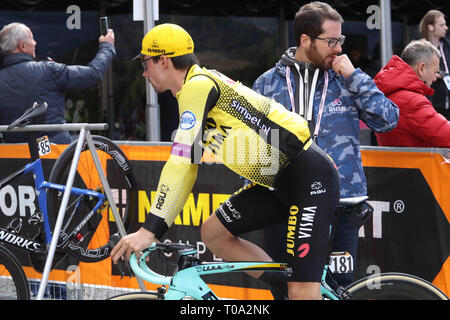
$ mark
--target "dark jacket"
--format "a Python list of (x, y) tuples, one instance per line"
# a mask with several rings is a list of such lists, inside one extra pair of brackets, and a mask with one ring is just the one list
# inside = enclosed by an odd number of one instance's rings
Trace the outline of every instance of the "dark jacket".
[[(447, 96), (450, 100), (450, 92), (447, 87), (443, 79), (438, 79), (431, 86), (435, 92), (431, 99), (433, 106), (439, 113), (441, 110), (445, 110), (446, 106), (446, 100)], [(447, 63), (447, 64), (450, 69), (450, 44), (447, 38), (442, 39), (444, 53)], [(440, 70), (446, 72), (445, 63), (444, 65), (443, 57), (441, 57), (440, 62)]]
[[(66, 89), (79, 89), (93, 87), (100, 81), (115, 55), (115, 47), (108, 42), (101, 42), (95, 58), (86, 66), (70, 66), (52, 61), (43, 61), (35, 62), (31, 56), (21, 53), (14, 53), (5, 56), (0, 71), (0, 125), (7, 125), (14, 121), (28, 108), (32, 106), (33, 102), (48, 102), (48, 108), (45, 123), (50, 124), (60, 124), (65, 123), (65, 100), (64, 93)], [(58, 132), (47, 132), (51, 143), (69, 144), (72, 140), (70, 132), (60, 131)], [(26, 142), (25, 133), (20, 132), (10, 133), (3, 133), (6, 143)]]
[(398, 56), (394, 56), (382, 70), (375, 76), (374, 80), (379, 89), (400, 108), (400, 116), (399, 121), (395, 129), (389, 132), (383, 133), (375, 132), (379, 146), (415, 147), (450, 147), (450, 122), (435, 110), (430, 102), (424, 95), (433, 95), (434, 90), (426, 85), (416, 74), (412, 68)]

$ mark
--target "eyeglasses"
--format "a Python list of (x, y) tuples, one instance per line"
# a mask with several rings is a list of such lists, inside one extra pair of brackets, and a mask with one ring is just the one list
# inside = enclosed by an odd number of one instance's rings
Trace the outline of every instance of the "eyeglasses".
[(141, 64), (145, 72), (147, 69), (147, 61), (152, 59), (152, 57), (147, 58), (139, 59), (141, 60)]
[(326, 41), (328, 41), (328, 47), (332, 47), (331, 48), (335, 47), (338, 43), (341, 45), (343, 45), (344, 42), (346, 37), (343, 35), (342, 35), (338, 38), (328, 38), (312, 37), (312, 38), (321, 40)]

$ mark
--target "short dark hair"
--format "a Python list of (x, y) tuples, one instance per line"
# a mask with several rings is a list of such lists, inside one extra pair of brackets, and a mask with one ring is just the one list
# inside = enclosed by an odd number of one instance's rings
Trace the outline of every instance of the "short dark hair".
[(305, 34), (312, 38), (316, 37), (323, 33), (322, 25), (324, 20), (327, 19), (343, 23), (344, 21), (341, 15), (334, 9), (330, 5), (326, 3), (316, 1), (305, 5), (301, 7), (295, 16), (294, 23), (294, 36), (297, 47), (300, 45), (300, 35)]
[[(199, 60), (194, 53), (192, 53), (188, 54), (169, 58), (171, 59), (175, 69), (180, 70), (189, 69), (192, 65), (197, 64), (199, 64)], [(156, 63), (158, 62), (161, 56), (154, 56), (156, 57), (152, 57), (153, 62)]]

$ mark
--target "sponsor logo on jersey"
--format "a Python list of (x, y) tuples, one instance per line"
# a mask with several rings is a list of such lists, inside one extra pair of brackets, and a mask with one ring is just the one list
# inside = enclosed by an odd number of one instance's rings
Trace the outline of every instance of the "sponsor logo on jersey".
[(326, 193), (326, 188), (323, 188), (322, 184), (323, 183), (315, 181), (311, 186), (311, 189), (310, 194), (312, 195), (316, 195), (324, 193)]
[(162, 205), (163, 207), (166, 198), (169, 191), (169, 187), (167, 185), (163, 184), (162, 184), (160, 188), (160, 193), (157, 200), (156, 207), (157, 209), (162, 210)]
[(180, 129), (184, 130), (188, 130), (194, 127), (196, 123), (196, 119), (195, 115), (191, 112), (189, 111), (184, 111), (180, 118)]
[(267, 135), (268, 135), (271, 129), (271, 127), (261, 123), (262, 119), (262, 117), (257, 115), (253, 115), (247, 108), (238, 101), (236, 100), (232, 100), (230, 104), (230, 106), (243, 116), (244, 119), (261, 130)]
[(300, 222), (298, 225), (298, 215), (299, 210), (297, 206), (294, 205), (290, 207), (289, 212), (290, 214), (288, 219), (287, 234), (286, 241), (287, 239), (287, 253), (293, 256), (297, 255), (299, 258), (303, 258), (307, 256), (310, 250), (310, 245), (307, 241), (298, 246), (297, 253), (294, 252), (296, 244), (295, 238), (298, 231), (297, 239), (307, 239), (311, 238), (313, 227), (315, 214), (318, 207), (305, 207), (302, 212), (300, 216)]
[(293, 248), (295, 244), (295, 237), (297, 221), (297, 214), (299, 210), (297, 206), (294, 205), (290, 207), (289, 212), (290, 214), (288, 219), (287, 234), (286, 238), (287, 248), (287, 253), (292, 254), (290, 255), (294, 256), (294, 253)]
[(226, 222), (230, 223), (233, 221), (232, 217), (236, 220), (240, 219), (242, 217), (241, 216), (240, 212), (235, 209), (234, 208), (232, 204), (229, 200), (226, 200), (224, 204), (221, 205), (218, 209), (218, 210), (224, 218)]

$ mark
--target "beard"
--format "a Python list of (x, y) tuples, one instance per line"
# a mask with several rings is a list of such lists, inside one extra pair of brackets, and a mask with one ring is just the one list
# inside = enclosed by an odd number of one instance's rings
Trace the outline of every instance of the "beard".
[(310, 50), (305, 50), (306, 55), (313, 65), (317, 67), (322, 70), (328, 70), (332, 67), (332, 63), (335, 57), (335, 54), (332, 54), (325, 57), (325, 58), (320, 55), (315, 44), (314, 43), (310, 46)]

